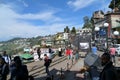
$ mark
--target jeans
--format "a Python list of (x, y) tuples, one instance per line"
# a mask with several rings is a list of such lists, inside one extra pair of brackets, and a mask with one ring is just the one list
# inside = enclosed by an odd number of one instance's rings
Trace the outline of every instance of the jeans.
[(46, 71), (47, 75), (50, 75), (49, 69), (47, 65), (46, 67)]

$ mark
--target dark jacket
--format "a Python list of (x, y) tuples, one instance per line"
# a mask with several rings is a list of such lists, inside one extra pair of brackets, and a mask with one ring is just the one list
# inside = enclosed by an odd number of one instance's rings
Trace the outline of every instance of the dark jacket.
[(15, 68), (11, 73), (11, 79), (9, 80), (14, 80), (15, 77), (15, 80), (28, 80), (28, 70), (26, 65), (23, 65), (18, 68)]
[(0, 80), (7, 80), (7, 76), (9, 73), (9, 67), (6, 63), (2, 65), (0, 65), (0, 71), (1, 79)]
[(113, 62), (110, 62), (107, 64), (106, 65), (103, 69), (100, 75), (100, 80), (118, 80), (117, 77), (117, 72), (114, 67), (112, 63)]
[(44, 60), (44, 66), (48, 67), (52, 61), (52, 60), (47, 57), (49, 56), (46, 56)]

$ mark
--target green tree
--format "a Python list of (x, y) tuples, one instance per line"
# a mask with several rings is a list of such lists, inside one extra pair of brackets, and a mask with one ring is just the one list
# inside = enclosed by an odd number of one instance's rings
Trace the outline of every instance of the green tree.
[(69, 33), (70, 31), (69, 27), (67, 25), (65, 29), (64, 27), (64, 32)]
[(76, 30), (75, 27), (72, 27), (71, 33), (74, 34), (76, 34)]
[(119, 8), (120, 11), (120, 0), (111, 0), (110, 5), (109, 3), (109, 8), (113, 9), (112, 10), (116, 7)]
[(86, 16), (82, 19), (84, 20), (84, 24), (82, 28), (88, 28), (92, 29), (92, 25), (91, 21), (88, 16)]
[(38, 45), (41, 45), (41, 40), (38, 40)]

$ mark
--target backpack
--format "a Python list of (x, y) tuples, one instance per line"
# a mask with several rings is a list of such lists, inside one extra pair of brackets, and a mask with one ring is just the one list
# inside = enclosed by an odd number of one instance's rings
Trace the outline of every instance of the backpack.
[(51, 63), (52, 61), (52, 59), (48, 59), (48, 62)]
[(51, 64), (52, 60), (50, 59), (49, 59), (45, 61), (44, 66), (49, 66)]

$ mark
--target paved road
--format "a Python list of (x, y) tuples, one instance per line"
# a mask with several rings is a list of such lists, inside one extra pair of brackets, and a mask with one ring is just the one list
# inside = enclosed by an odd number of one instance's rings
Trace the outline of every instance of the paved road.
[[(44, 80), (44, 78), (46, 78), (45, 68), (43, 64), (44, 64), (44, 63), (43, 59), (42, 61), (38, 61), (27, 64), (29, 72), (29, 76), (30, 75), (34, 76), (35, 80), (40, 80), (38, 79)], [(56, 56), (53, 60), (51, 64), (49, 70), (50, 68), (50, 73), (53, 74), (55, 75), (53, 76), (58, 76), (60, 73), (61, 68), (64, 69), (67, 67), (67, 58), (65, 56), (61, 57)]]
[[(53, 60), (51, 64), (51, 67), (49, 68), (50, 70), (50, 72), (53, 76), (54, 74), (54, 80), (59, 80), (61, 77), (61, 68), (62, 70), (62, 74), (65, 74), (65, 80), (71, 80), (68, 78), (72, 77), (71, 78), (74, 78), (74, 75), (73, 76), (70, 74), (73, 74), (75, 72), (79, 71), (80, 70), (80, 66), (84, 67), (83, 66), (83, 58), (79, 59), (80, 60), (76, 63), (72, 63), (72, 61), (67, 59), (68, 58), (64, 56), (60, 57), (56, 56)], [(35, 80), (45, 80), (45, 79), (47, 76), (45, 72), (45, 67), (43, 66), (44, 62), (43, 59), (42, 61), (38, 61), (30, 63), (27, 64), (29, 72), (29, 76), (30, 75), (34, 76)], [(70, 77), (69, 75), (70, 75), (71, 75)]]
[[(80, 70), (84, 65), (84, 58), (80, 58), (77, 62), (78, 63), (73, 63), (73, 66), (71, 60), (68, 61), (66, 57), (64, 56), (60, 57), (56, 56), (53, 60), (51, 64), (50, 71), (51, 74), (54, 75), (54, 80), (60, 80), (61, 72), (61, 68), (63, 72), (62, 74), (65, 75), (61, 77), (65, 78), (61, 80), (77, 80), (77, 79), (79, 80), (80, 78), (79, 72)], [(35, 80), (45, 80), (47, 76), (45, 72), (45, 67), (43, 66), (44, 62), (45, 61), (38, 61), (34, 62), (27, 64), (29, 72), (29, 74), (34, 76)], [(116, 57), (116, 60), (119, 60), (115, 62), (118, 63), (115, 65), (119, 66), (120, 64), (120, 57)], [(104, 53), (99, 51), (96, 53), (100, 56)], [(68, 67), (67, 64), (67, 63), (69, 63)], [(68, 70), (66, 69), (71, 68)], [(84, 52), (81, 53), (84, 54)]]
[[(63, 74), (65, 74), (65, 80), (75, 80), (72, 78), (75, 78), (77, 73), (80, 71), (80, 67), (81, 69), (84, 65), (84, 58), (80, 58), (76, 64), (74, 63), (73, 62), (73, 66), (71, 60), (68, 61), (66, 57), (64, 56), (60, 57), (56, 56), (53, 60), (52, 64), (51, 65), (50, 70), (51, 74), (55, 75), (54, 76), (54, 80), (60, 80), (57, 78), (60, 78), (61, 72), (60, 74), (62, 68)], [(44, 63), (43, 59), (42, 61), (38, 61), (27, 64), (29, 72), (29, 74), (34, 76), (35, 78), (35, 80), (40, 80), (38, 79), (45, 80), (46, 77), (45, 68), (43, 65)], [(80, 52), (80, 54), (84, 55), (86, 53), (84, 52)], [(69, 68), (71, 68), (68, 72), (67, 69)], [(99, 54), (98, 55), (102, 54), (100, 53), (102, 52), (98, 52)], [(69, 63), (69, 65), (66, 64)]]

